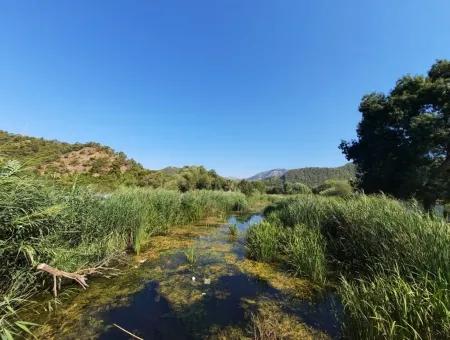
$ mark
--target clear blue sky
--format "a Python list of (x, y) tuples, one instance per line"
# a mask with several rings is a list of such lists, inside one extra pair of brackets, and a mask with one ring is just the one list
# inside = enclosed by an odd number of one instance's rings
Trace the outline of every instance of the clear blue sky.
[(345, 160), (337, 147), (341, 139), (353, 139), (360, 116), (357, 109), (361, 96), (371, 91), (388, 91), (400, 75), (424, 73), (437, 58), (450, 58), (450, 0), (381, 0), (377, 1), (295, 0), (230, 0), (62, 1), (39, 1), (1, 0), (0, 8), (0, 128), (13, 132), (73, 142), (97, 141), (124, 152), (147, 167), (154, 169), (172, 165), (202, 164), (224, 175), (242, 177), (275, 167), (332, 166), (344, 164)]

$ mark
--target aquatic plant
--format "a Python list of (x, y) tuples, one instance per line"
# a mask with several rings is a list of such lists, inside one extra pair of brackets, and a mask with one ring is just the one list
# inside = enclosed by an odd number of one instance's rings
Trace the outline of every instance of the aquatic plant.
[(197, 255), (196, 251), (194, 247), (191, 247), (184, 251), (184, 253), (187, 261), (190, 265), (194, 265), (197, 261)]
[(246, 244), (247, 254), (250, 258), (266, 262), (270, 262), (278, 260), (280, 247), (279, 240), (282, 235), (280, 229), (275, 224), (265, 221), (263, 221), (250, 227), (247, 231)]
[(228, 227), (229, 230), (229, 234), (231, 238), (236, 238), (238, 236), (239, 232), (239, 230), (236, 224), (230, 224)]
[(286, 255), (284, 261), (294, 272), (297, 275), (308, 277), (314, 282), (322, 284), (325, 282), (326, 276), (325, 242), (325, 241), (318, 228), (311, 228), (301, 224), (296, 226), (292, 230), (285, 231), (285, 245), (283, 251)]
[[(248, 332), (252, 339), (259, 340), (297, 339), (329, 339), (326, 335), (310, 328), (301, 322), (295, 316), (284, 311), (283, 306), (272, 302), (263, 300), (257, 304), (258, 306), (256, 312), (251, 313), (248, 327)], [(244, 338), (243, 336), (235, 338)]]
[(265, 221), (250, 228), (247, 233), (246, 241), (249, 257), (260, 261), (269, 262), (277, 261), (284, 264), (289, 268), (297, 275), (307, 277), (316, 283), (321, 284), (325, 282), (326, 275), (325, 240), (317, 228), (311, 228), (301, 224), (297, 225), (293, 228), (286, 228), (278, 226), (275, 222)]

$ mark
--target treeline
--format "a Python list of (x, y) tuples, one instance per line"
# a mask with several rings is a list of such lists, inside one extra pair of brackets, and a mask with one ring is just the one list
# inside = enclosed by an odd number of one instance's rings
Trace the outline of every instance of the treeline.
[(296, 169), (292, 169), (287, 171), (280, 179), (285, 183), (294, 182), (298, 182), (303, 183), (312, 188), (320, 185), (326, 181), (330, 179), (341, 180), (345, 180), (349, 181), (355, 179), (355, 166), (351, 163), (346, 164), (346, 165), (338, 167), (311, 167)]
[[(240, 181), (238, 185), (240, 190), (244, 192), (257, 191), (272, 194), (290, 194), (319, 193), (332, 186), (336, 186), (342, 188), (346, 186), (345, 191), (352, 190), (350, 184), (355, 178), (355, 166), (351, 162), (343, 166), (331, 168), (323, 167), (311, 167), (287, 170), (280, 177), (278, 175), (256, 180), (259, 174), (247, 180)], [(271, 171), (276, 173), (276, 170)]]
[(346, 180), (354, 178), (354, 168), (352, 164), (336, 168), (307, 168), (290, 170), (280, 178), (272, 178), (254, 181), (228, 179), (219, 175), (213, 170), (208, 170), (201, 166), (170, 167), (160, 170), (148, 170), (134, 160), (129, 158), (122, 152), (117, 152), (109, 147), (93, 142), (84, 144), (78, 143), (73, 144), (50, 140), (13, 134), (0, 130), (0, 165), (9, 160), (19, 160), (23, 169), (30, 175), (47, 178), (53, 183), (69, 187), (76, 185), (89, 186), (98, 191), (109, 192), (123, 186), (128, 187), (137, 187), (160, 188), (185, 192), (193, 190), (207, 190), (240, 191), (248, 195), (256, 193), (281, 194), (292, 194), (307, 193), (315, 190), (327, 180), (333, 179), (340, 180)]
[(354, 192), (351, 182), (347, 180), (331, 179), (325, 180), (318, 185), (313, 187), (311, 187), (301, 182), (288, 182), (284, 181), (280, 178), (272, 178), (270, 179), (253, 181), (242, 180), (237, 183), (236, 188), (247, 195), (256, 194), (270, 194), (285, 195), (308, 194), (312, 193), (329, 196), (346, 196)]

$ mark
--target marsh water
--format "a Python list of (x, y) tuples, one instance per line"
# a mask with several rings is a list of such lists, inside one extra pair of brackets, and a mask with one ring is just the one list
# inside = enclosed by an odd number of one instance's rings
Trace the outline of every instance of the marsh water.
[[(189, 230), (179, 228), (171, 237), (161, 236), (153, 238), (145, 250), (122, 275), (110, 278), (102, 278), (94, 280), (88, 290), (78, 294), (67, 292), (68, 296), (62, 305), (54, 306), (52, 312), (39, 315), (44, 324), (42, 336), (69, 339), (91, 338), (110, 339), (129, 339), (130, 335), (117, 327), (118, 326), (144, 339), (159, 339), (240, 338), (251, 335), (256, 326), (252, 323), (258, 313), (264, 318), (274, 318), (276, 324), (283, 322), (289, 328), (293, 321), (311, 338), (339, 338), (339, 316), (342, 310), (333, 292), (318, 293), (306, 283), (273, 271), (268, 267), (254, 263), (245, 257), (244, 234), (248, 227), (262, 220), (260, 213), (246, 216), (230, 216), (225, 224), (192, 226)], [(230, 236), (229, 225), (236, 225), (239, 231), (236, 237)], [(190, 261), (186, 254), (191, 254)]]

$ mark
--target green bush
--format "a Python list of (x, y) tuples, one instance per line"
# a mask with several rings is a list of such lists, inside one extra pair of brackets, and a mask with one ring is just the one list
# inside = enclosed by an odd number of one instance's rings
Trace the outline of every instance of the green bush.
[(325, 182), (314, 189), (315, 193), (325, 196), (339, 196), (343, 197), (351, 195), (353, 193), (353, 189), (349, 181), (345, 180), (336, 180), (330, 179), (325, 181)]
[(311, 188), (309, 187), (305, 184), (298, 182), (286, 182), (284, 185), (284, 193), (287, 194), (311, 194), (312, 192)]

